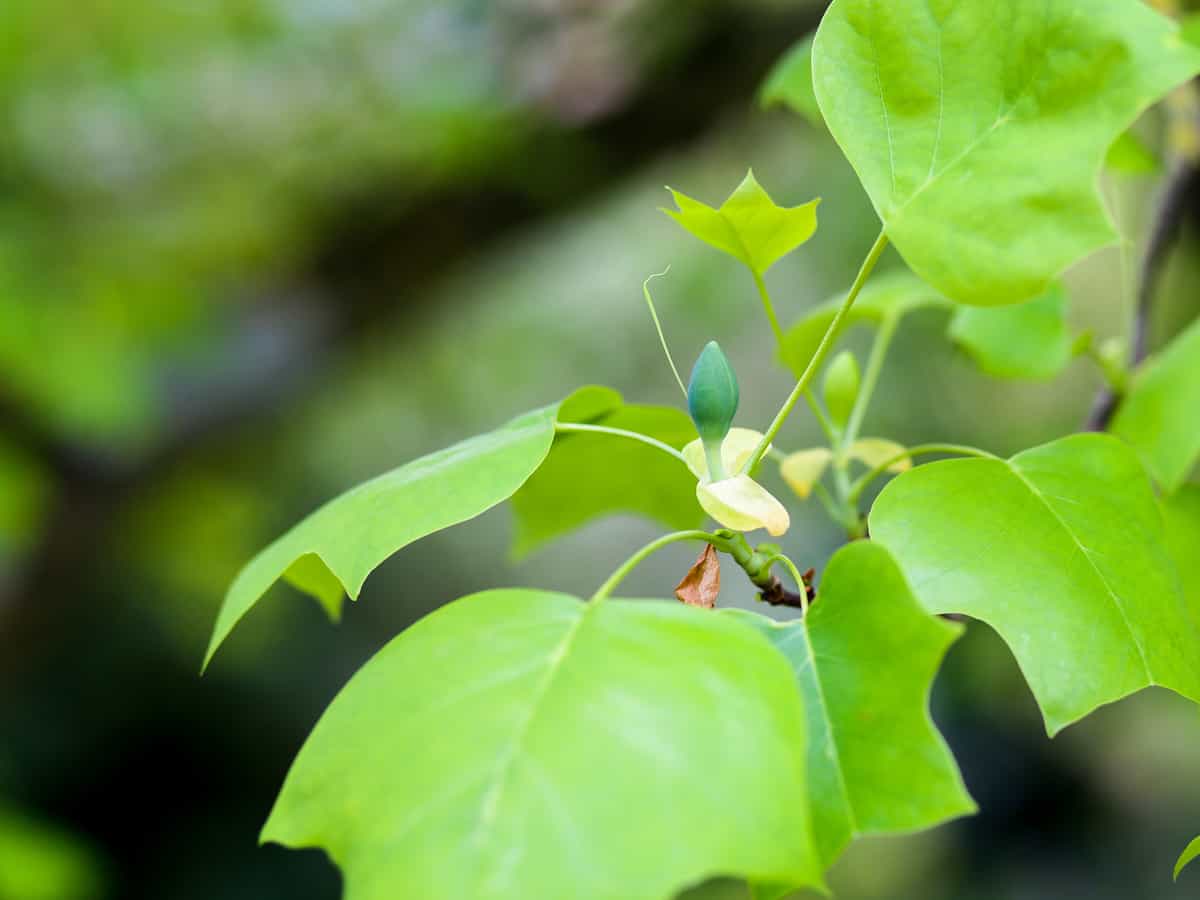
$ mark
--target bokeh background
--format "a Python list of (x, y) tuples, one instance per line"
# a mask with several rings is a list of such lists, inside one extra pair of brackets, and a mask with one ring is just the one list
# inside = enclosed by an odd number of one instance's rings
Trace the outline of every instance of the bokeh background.
[[(660, 215), (667, 183), (715, 204), (750, 168), (783, 204), (824, 197), (818, 237), (768, 276), (785, 320), (847, 285), (877, 229), (868, 202), (828, 135), (784, 111), (758, 109), (755, 90), (775, 59), (819, 20), (821, 3), (794, 0), (169, 0), (3, 0), (0, 24), (0, 900), (335, 900), (340, 878), (320, 853), (257, 847), (257, 834), (293, 755), (333, 694), (375, 650), (427, 611), (480, 587), (521, 584), (588, 592), (655, 529), (639, 520), (604, 520), (518, 564), (507, 553), (512, 524), (505, 508), (413, 546), (379, 569), (338, 628), (310, 601), (281, 587), (237, 630), (203, 680), (198, 665), (226, 585), (251, 554), (321, 501), (365, 478), (595, 382), (644, 402), (676, 402), (639, 290), (643, 277), (672, 265), (655, 290), (676, 354), (689, 361), (708, 338), (719, 337), (740, 371), (745, 425), (763, 424), (788, 390), (748, 276)], [(1050, 742), (1009, 653), (984, 626), (973, 626), (939, 676), (934, 706), (982, 814), (920, 836), (863, 841), (838, 864), (831, 882), (842, 899), (1128, 900), (1200, 896), (1200, 871), (1171, 886), (1170, 864), (1200, 828), (1200, 717), (1179, 699), (1153, 691), (1105, 710)], [(906, 321), (867, 428), (903, 440), (968, 442), (1006, 453), (1077, 429), (1100, 382), (1083, 361), (1051, 385), (989, 381), (944, 339), (945, 317), (931, 312)], [(1123, 178), (1105, 184), (1130, 244), (1091, 258), (1070, 275), (1074, 324), (1106, 338), (1127, 328), (1126, 291), (1156, 180)], [(1197, 258), (1189, 243), (1172, 261), (1154, 340), (1163, 341), (1196, 313)], [(839, 538), (816, 508), (803, 508), (787, 540), (792, 556), (819, 567)], [(692, 552), (683, 548), (639, 570), (630, 588), (663, 594), (678, 579)], [(789, 448), (817, 442), (817, 430), (800, 416), (786, 434)], [(728, 602), (751, 599), (731, 577)]]

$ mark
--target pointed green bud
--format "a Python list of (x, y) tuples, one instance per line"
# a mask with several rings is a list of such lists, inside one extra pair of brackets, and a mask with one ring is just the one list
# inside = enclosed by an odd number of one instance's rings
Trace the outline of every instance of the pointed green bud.
[(704, 348), (693, 369), (687, 393), (689, 412), (703, 444), (708, 464), (710, 479), (720, 480), (726, 477), (721, 454), (722, 443), (729, 432), (739, 404), (739, 387), (733, 368), (717, 343), (711, 340)]
[(843, 351), (836, 356), (826, 370), (823, 388), (825, 402), (832, 420), (840, 427), (844, 426), (849, 419), (858, 396), (860, 381), (859, 367), (856, 359), (850, 351)]
[(704, 348), (693, 369), (688, 389), (688, 402), (689, 412), (701, 438), (706, 444), (713, 443), (720, 445), (731, 428), (739, 403), (739, 388), (735, 373), (724, 353), (715, 341), (710, 341)]

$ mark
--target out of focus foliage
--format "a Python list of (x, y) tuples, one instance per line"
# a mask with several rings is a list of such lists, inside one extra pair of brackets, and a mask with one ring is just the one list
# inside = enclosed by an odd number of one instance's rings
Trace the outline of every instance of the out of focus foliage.
[[(591, 591), (633, 541), (631, 522), (600, 523), (513, 568), (505, 558), (511, 523), (492, 514), (452, 535), (435, 535), (381, 569), (335, 630), (313, 604), (263, 603), (202, 683), (195, 673), (225, 585), (255, 549), (338, 490), (594, 381), (614, 385), (633, 403), (675, 399), (639, 290), (644, 276), (675, 264), (653, 290), (674, 347), (689, 356), (718, 334), (743, 380), (746, 421), (768, 417), (790, 387), (765, 356), (754, 288), (736, 263), (698, 246), (660, 214), (667, 182), (713, 206), (750, 164), (782, 206), (821, 196), (826, 220), (802, 260), (784, 260), (767, 275), (785, 328), (853, 276), (871, 208), (828, 136), (781, 114), (754, 111), (754, 88), (779, 53), (813, 26), (822, 3), (767, 0), (425, 0), (217, 0), (213, 2), (6, 0), (0, 17), (0, 367), (0, 798), (22, 809), (21, 821), (56, 822), (95, 850), (111, 897), (324, 900), (337, 896), (337, 878), (323, 860), (257, 848), (255, 839), (293, 753), (336, 691), (369, 654), (428, 609), (488, 584), (536, 584)], [(1161, 852), (1194, 835), (1200, 792), (1192, 716), (1158, 697), (1119, 706), (1047, 745), (1009, 654), (976, 628), (952, 654), (936, 709), (987, 817), (921, 838), (878, 845), (839, 864), (833, 883), (843, 898), (1071, 897), (1065, 881), (1093, 900), (1167, 897), (1144, 889), (1170, 869)], [(1078, 361), (1048, 388), (991, 381), (944, 341), (946, 314), (927, 309), (905, 320), (868, 432), (973, 442), (1005, 454), (1077, 427), (1097, 383)], [(1072, 323), (1105, 337), (1123, 330), (1119, 254), (1110, 252), (1069, 275)], [(1190, 251), (1174, 261), (1166, 289), (1182, 312), (1155, 325), (1158, 342), (1191, 316), (1197, 265)], [(794, 520), (795, 554), (820, 564), (837, 536), (814, 515)], [(676, 582), (691, 557), (668, 554), (630, 582), (644, 593)], [(1126, 235), (1144, 232), (1145, 183), (1115, 187)], [(806, 422), (789, 433), (788, 448), (810, 446), (816, 430)], [(224, 415), (257, 393), (264, 399), (238, 419)], [(432, 572), (427, 561), (447, 555), (461, 562)]]
[(100, 865), (89, 849), (68, 835), (0, 806), (0, 896), (8, 900), (96, 900), (104, 890)]

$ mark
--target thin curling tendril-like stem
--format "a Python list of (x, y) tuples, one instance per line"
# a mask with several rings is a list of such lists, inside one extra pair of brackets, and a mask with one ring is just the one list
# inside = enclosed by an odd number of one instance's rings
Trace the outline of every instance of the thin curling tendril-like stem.
[(662, 272), (649, 276), (643, 283), (643, 292), (664, 353), (677, 383), (686, 401), (687, 395), (687, 389), (682, 379), (671, 354), (652, 296), (649, 289), (649, 284), (652, 280), (666, 276), (670, 271), (670, 265)]
[(782, 346), (784, 339), (784, 334), (777, 315), (771, 298), (762, 275), (756, 269), (751, 269), (755, 283), (761, 298), (768, 320), (778, 346)]
[(796, 584), (798, 594), (801, 599), (801, 614), (807, 614), (809, 602), (808, 597), (808, 587), (798, 568), (789, 557), (783, 554), (775, 554), (768, 558), (767, 563), (768, 567), (780, 562), (786, 568)]
[(809, 386), (831, 350), (850, 311), (887, 246), (889, 242), (885, 229), (879, 235), (864, 261), (850, 290), (793, 390), (781, 408), (757, 447), (741, 470), (744, 474), (752, 474), (795, 406)]
[(668, 534), (642, 547), (626, 560), (601, 586), (592, 596), (592, 602), (601, 602), (608, 598), (611, 594), (638, 565), (659, 550), (673, 544), (688, 541), (697, 541), (711, 544), (719, 549), (726, 549), (729, 542), (718, 535), (698, 530), (690, 530)]
[(594, 425), (583, 423), (558, 423), (555, 427), (556, 433), (587, 433), (602, 434), (637, 441), (657, 449), (670, 455), (686, 465), (686, 460), (680, 451), (652, 437), (635, 432), (606, 426)]

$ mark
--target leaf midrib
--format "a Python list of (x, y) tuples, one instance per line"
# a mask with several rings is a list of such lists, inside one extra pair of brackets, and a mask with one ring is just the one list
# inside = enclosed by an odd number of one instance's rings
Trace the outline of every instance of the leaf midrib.
[(1143, 644), (1135, 630), (1120, 598), (1092, 559), (1088, 550), (1076, 536), (1074, 532), (1036, 485), (1011, 461), (1004, 461), (1003, 464), (1051, 515), (1086, 562), (1111, 599), (1121, 618), (1137, 651), (1147, 681), (1153, 685), (1157, 681), (1150, 666)]
[(841, 795), (847, 813), (848, 823), (852, 837), (862, 833), (858, 823), (857, 813), (849, 794), (833, 722), (829, 714), (828, 703), (825, 695), (820, 668), (817, 663), (815, 651), (811, 639), (808, 621), (802, 621), (794, 628), (803, 640), (812, 671), (822, 718), (826, 726), (830, 744), (833, 750), (833, 760)]
[[(1033, 68), (1016, 96), (999, 111), (994, 121), (968, 142), (966, 146), (939, 170), (934, 171), (941, 144), (942, 127), (945, 111), (945, 86), (943, 60), (943, 49), (944, 25), (939, 24), (935, 29), (938, 37), (939, 77), (939, 117), (937, 138), (931, 157), (928, 177), (910, 195), (893, 208), (884, 220), (891, 225), (922, 195), (1004, 126), (1016, 120), (1012, 113), (1029, 92), (1037, 77), (1037, 70)], [(876, 73), (880, 98), (883, 105), (888, 136), (893, 199), (896, 199), (896, 168), (890, 120), (879, 74), (878, 53), (872, 32), (871, 40), (872, 58)]]
[[(532, 730), (533, 724), (585, 623), (591, 615), (603, 603), (591, 602), (584, 606), (577, 619), (567, 630), (562, 638), (549, 655), (547, 668), (531, 697), (528, 713), (518, 724), (513, 737), (489, 778), (490, 786), (486, 789), (480, 802), (479, 818), (468, 844), (477, 849), (481, 849), (487, 832), (495, 819), (514, 766), (522, 752), (522, 746)], [(481, 863), (477, 870), (475, 895), (479, 895), (490, 873)]]

